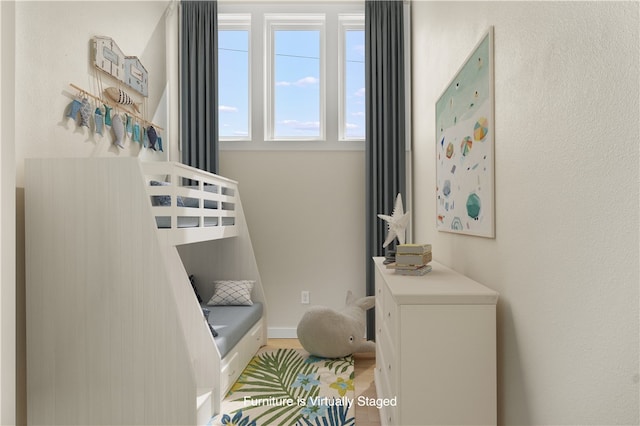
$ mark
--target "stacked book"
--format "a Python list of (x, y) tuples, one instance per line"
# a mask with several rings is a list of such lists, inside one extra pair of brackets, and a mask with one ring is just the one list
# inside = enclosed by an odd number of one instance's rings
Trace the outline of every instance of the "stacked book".
[(429, 263), (432, 259), (431, 244), (401, 244), (396, 247), (396, 252), (395, 263), (388, 264), (386, 268), (391, 268), (395, 270), (395, 273), (403, 275), (424, 275), (433, 269)]

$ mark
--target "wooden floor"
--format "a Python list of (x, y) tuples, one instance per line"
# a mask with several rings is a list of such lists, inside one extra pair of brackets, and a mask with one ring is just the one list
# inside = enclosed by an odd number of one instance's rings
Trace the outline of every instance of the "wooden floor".
[[(380, 422), (379, 411), (375, 406), (371, 407), (358, 405), (357, 400), (360, 395), (369, 398), (376, 398), (374, 378), (375, 358), (375, 354), (354, 354), (355, 366), (354, 365), (355, 374), (354, 384), (356, 401), (355, 405), (356, 426), (379, 426)], [(267, 348), (302, 348), (297, 339), (268, 339)]]

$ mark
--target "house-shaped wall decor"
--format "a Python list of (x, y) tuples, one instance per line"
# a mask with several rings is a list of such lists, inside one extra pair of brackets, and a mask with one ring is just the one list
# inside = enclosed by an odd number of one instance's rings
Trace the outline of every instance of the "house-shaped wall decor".
[(117, 79), (124, 82), (125, 76), (125, 56), (114, 40), (108, 37), (101, 36), (97, 36), (92, 39), (92, 53), (94, 65), (99, 69), (111, 75)]
[(125, 56), (125, 84), (140, 93), (144, 96), (148, 96), (148, 72), (136, 56)]

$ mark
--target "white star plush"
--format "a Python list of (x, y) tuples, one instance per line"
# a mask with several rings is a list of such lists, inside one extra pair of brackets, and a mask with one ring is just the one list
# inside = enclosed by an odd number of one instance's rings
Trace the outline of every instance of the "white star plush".
[(378, 214), (378, 217), (388, 222), (388, 235), (382, 247), (385, 248), (397, 237), (400, 244), (404, 244), (405, 240), (405, 230), (409, 221), (409, 212), (404, 213), (401, 194), (398, 193), (393, 211), (391, 216), (382, 214)]

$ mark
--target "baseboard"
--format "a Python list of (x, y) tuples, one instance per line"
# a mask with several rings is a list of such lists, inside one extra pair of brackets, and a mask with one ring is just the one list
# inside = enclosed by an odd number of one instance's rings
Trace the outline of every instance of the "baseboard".
[(297, 328), (272, 327), (268, 327), (268, 338), (297, 338)]

